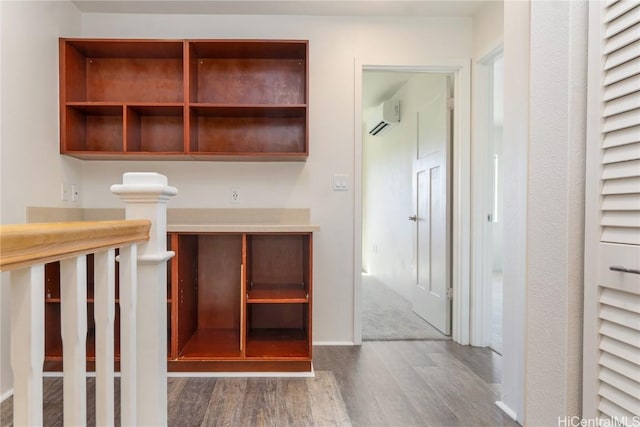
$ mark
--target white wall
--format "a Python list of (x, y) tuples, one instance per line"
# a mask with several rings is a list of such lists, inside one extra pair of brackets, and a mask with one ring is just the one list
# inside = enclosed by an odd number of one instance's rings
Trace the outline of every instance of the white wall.
[(504, 1), (490, 1), (475, 14), (474, 18), (473, 49), (473, 56), (474, 60), (478, 61), (498, 47), (502, 45), (504, 32)]
[(539, 2), (505, 2), (505, 86), (504, 155), (508, 167), (505, 171), (505, 234), (504, 299), (503, 403), (517, 414), (519, 421), (531, 426), (557, 425), (559, 417), (580, 415), (583, 270), (584, 201), (586, 102), (587, 2)]
[[(62, 35), (77, 35), (80, 31), (80, 14), (70, 2), (26, 2), (1, 1), (1, 96), (0, 185), (1, 200), (0, 219), (1, 224), (25, 222), (25, 206), (75, 206), (60, 201), (60, 186), (62, 182), (82, 184), (80, 161), (58, 156), (58, 37)], [(10, 303), (8, 296), (7, 274), (3, 273), (0, 288), (1, 320), (0, 337), (1, 342), (0, 361), (0, 396), (12, 387), (9, 356), (9, 325)]]
[(389, 99), (401, 101), (401, 122), (383, 136), (372, 136), (366, 133), (363, 143), (363, 239), (367, 243), (362, 249), (369, 273), (407, 299), (411, 300), (416, 277), (416, 258), (415, 223), (407, 220), (409, 216), (415, 214), (412, 166), (416, 155), (417, 131), (416, 114), (432, 99), (436, 97), (442, 98), (443, 79), (448, 78), (444, 75), (436, 74), (417, 73)]
[(418, 61), (432, 63), (437, 59), (471, 57), (472, 21), (465, 18), (378, 18), (287, 16), (191, 16), (84, 14), (83, 19), (83, 35), (89, 37), (236, 38), (308, 39), (310, 44), (310, 130), (310, 156), (306, 163), (143, 162), (84, 162), (84, 207), (118, 207), (118, 200), (109, 193), (109, 185), (120, 180), (122, 172), (136, 170), (154, 170), (168, 176), (170, 183), (178, 188), (179, 194), (168, 207), (231, 207), (228, 202), (228, 191), (231, 186), (241, 187), (243, 203), (232, 207), (310, 207), (313, 222), (322, 226), (314, 239), (314, 341), (353, 342), (354, 212), (354, 192), (332, 192), (332, 176), (336, 173), (345, 173), (354, 178), (354, 123), (360, 123), (354, 116), (354, 58), (375, 58), (383, 63), (414, 64)]
[(581, 415), (583, 276), (585, 169), (586, 110), (587, 2), (531, 2), (530, 62), (531, 88), (529, 132), (527, 215), (527, 262), (526, 301), (525, 422), (533, 427), (555, 424), (560, 416)]

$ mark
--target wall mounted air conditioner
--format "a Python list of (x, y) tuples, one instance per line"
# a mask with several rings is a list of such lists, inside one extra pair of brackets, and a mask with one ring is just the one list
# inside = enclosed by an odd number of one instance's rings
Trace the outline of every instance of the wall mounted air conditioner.
[(400, 103), (399, 99), (394, 101), (385, 101), (372, 109), (369, 113), (367, 121), (367, 129), (368, 133), (374, 136), (383, 134), (387, 132), (396, 124), (400, 122)]

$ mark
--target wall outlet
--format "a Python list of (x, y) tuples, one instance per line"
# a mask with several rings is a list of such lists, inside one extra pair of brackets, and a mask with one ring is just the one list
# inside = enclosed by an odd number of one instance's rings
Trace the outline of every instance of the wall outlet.
[(232, 187), (230, 190), (230, 202), (234, 204), (239, 204), (240, 202), (240, 189), (237, 187)]
[(76, 202), (80, 200), (80, 192), (79, 185), (77, 184), (71, 184), (71, 201)]

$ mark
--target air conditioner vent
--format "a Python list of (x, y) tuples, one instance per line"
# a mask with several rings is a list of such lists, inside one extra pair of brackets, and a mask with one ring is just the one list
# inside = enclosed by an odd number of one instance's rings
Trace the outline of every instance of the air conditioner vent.
[(374, 136), (381, 135), (387, 132), (396, 124), (400, 122), (400, 101), (396, 100), (394, 101), (385, 101), (373, 108), (370, 112), (367, 122), (367, 130), (369, 134)]

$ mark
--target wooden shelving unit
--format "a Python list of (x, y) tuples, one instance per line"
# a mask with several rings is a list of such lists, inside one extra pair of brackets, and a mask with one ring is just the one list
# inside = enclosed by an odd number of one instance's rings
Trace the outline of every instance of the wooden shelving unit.
[(312, 233), (247, 234), (243, 233), (170, 233), (171, 246), (177, 252), (172, 262), (173, 300), (179, 302), (172, 307), (173, 330), (177, 332), (172, 339), (172, 357), (170, 366), (172, 370), (268, 370), (269, 365), (278, 370), (310, 370), (311, 358), (311, 253)]
[(110, 39), (60, 39), (60, 104), (61, 124), (60, 153), (84, 159), (175, 159), (238, 160), (305, 160), (308, 154), (308, 43), (304, 41), (243, 40), (154, 40)]

